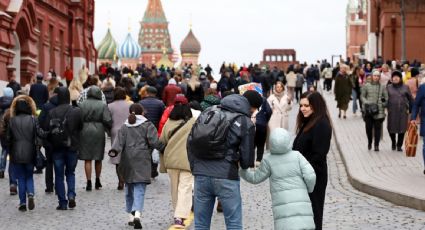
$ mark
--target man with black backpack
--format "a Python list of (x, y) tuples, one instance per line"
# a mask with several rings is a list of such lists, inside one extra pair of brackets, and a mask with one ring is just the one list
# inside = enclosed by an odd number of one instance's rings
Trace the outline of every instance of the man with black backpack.
[[(47, 140), (49, 141), (52, 147), (55, 177), (55, 189), (58, 196), (59, 206), (55, 209), (60, 210), (66, 210), (68, 207), (73, 209), (76, 205), (75, 198), (75, 170), (77, 163), (77, 153), (79, 142), (79, 135), (83, 126), (81, 113), (80, 109), (70, 105), (70, 93), (66, 87), (60, 87), (55, 90), (57, 94), (58, 106), (50, 110), (47, 118), (49, 133)], [(65, 191), (64, 178), (66, 175), (67, 187), (67, 196), (65, 196)]]
[(195, 229), (210, 229), (211, 218), (216, 197), (221, 201), (227, 229), (242, 229), (242, 208), (240, 191), (239, 166), (244, 169), (254, 166), (254, 160), (255, 156), (254, 145), (255, 128), (250, 118), (253, 113), (261, 106), (263, 100), (260, 94), (255, 91), (247, 91), (244, 96), (233, 94), (222, 99), (220, 105), (211, 107), (204, 111), (196, 121), (188, 138), (187, 147), (190, 166), (192, 173), (195, 177), (194, 190)]

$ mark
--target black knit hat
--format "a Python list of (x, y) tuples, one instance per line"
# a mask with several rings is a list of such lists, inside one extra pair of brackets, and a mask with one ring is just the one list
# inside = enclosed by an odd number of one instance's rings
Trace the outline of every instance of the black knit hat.
[(242, 95), (248, 100), (250, 105), (255, 108), (260, 108), (263, 102), (263, 98), (262, 97), (257, 91), (253, 90), (248, 90)]
[(392, 78), (396, 76), (402, 79), (403, 77), (402, 73), (401, 72), (396, 70), (396, 72), (395, 70), (392, 74)]

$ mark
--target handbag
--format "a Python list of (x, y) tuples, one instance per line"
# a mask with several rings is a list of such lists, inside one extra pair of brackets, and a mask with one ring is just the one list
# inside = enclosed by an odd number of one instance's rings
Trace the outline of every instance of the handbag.
[(418, 140), (418, 129), (416, 125), (412, 124), (410, 124), (408, 129), (407, 134), (405, 138), (405, 149), (406, 157), (415, 157), (416, 153), (417, 146)]
[(379, 114), (379, 108), (378, 104), (381, 92), (381, 86), (379, 86), (378, 94), (378, 98), (376, 103), (373, 103), (365, 104), (365, 110), (366, 116), (374, 116), (378, 114)]
[(38, 170), (42, 170), (46, 167), (47, 163), (47, 159), (46, 158), (41, 151), (41, 145), (39, 140), (37, 136), (37, 126), (34, 118), (33, 117), (34, 131), (34, 144), (36, 148), (35, 150), (34, 167)]
[(41, 170), (45, 168), (47, 164), (47, 160), (46, 158), (41, 151), (40, 147), (36, 147), (36, 153), (34, 165), (37, 170)]

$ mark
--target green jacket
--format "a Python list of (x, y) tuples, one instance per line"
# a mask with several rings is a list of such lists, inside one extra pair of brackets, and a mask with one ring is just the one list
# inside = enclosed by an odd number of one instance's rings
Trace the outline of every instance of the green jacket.
[(100, 89), (96, 86), (92, 86), (89, 90), (87, 94), (88, 99), (81, 103), (79, 106), (82, 112), (83, 128), (80, 134), (80, 143), (79, 160), (103, 160), (105, 148), (105, 132), (107, 132), (111, 129), (112, 125), (112, 119), (111, 114), (106, 104), (102, 103), (102, 93)]
[(241, 177), (251, 183), (256, 184), (260, 183), (269, 178), (270, 184), (270, 189), (272, 200), (272, 207), (274, 219), (274, 229), (279, 230), (294, 229), (315, 229), (313, 214), (309, 193), (313, 191), (316, 180), (316, 176), (313, 168), (303, 156), (297, 151), (291, 151), (291, 139), (289, 134), (285, 129), (277, 128), (272, 131), (270, 138), (270, 147), (271, 155), (266, 156), (262, 161), (259, 167), (255, 171), (247, 170), (240, 170)]
[[(361, 89), (361, 94), (360, 98), (363, 104), (367, 104), (378, 103), (379, 113), (372, 118), (377, 119), (382, 119), (386, 117), (385, 111), (385, 107), (387, 107), (388, 99), (388, 93), (386, 87), (379, 84), (381, 83), (378, 82), (367, 82)], [(364, 113), (365, 106), (363, 106), (363, 111)]]

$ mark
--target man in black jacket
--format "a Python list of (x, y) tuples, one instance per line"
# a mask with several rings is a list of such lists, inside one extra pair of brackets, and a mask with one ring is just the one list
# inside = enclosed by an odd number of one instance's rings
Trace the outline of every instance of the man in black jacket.
[[(43, 146), (45, 150), (46, 158), (47, 161), (45, 173), (45, 181), (46, 187), (45, 192), (48, 193), (52, 193), (53, 191), (54, 185), (53, 180), (54, 182), (53, 169), (52, 146), (50, 142), (46, 140), (43, 140)], [(39, 123), (41, 127), (45, 130), (49, 129), (48, 119), (47, 121), (49, 111), (57, 107), (58, 103), (58, 99), (56, 94), (59, 89), (60, 88), (56, 88), (54, 92), (54, 95), (50, 98), (48, 102), (44, 104), (41, 108), (41, 112), (38, 118)]]
[(232, 121), (227, 137), (225, 157), (222, 159), (209, 159), (196, 157), (203, 154), (193, 152), (191, 141), (192, 137), (189, 135), (187, 148), (188, 150), (188, 157), (192, 173), (195, 177), (194, 194), (195, 229), (210, 229), (211, 218), (216, 196), (221, 202), (227, 229), (242, 229), (242, 207), (240, 191), (239, 167), (246, 169), (254, 166), (254, 142), (255, 128), (250, 118), (252, 113), (260, 107), (262, 103), (262, 97), (256, 92), (246, 91), (250, 92), (243, 96), (235, 94), (224, 97), (220, 104), (227, 117), (235, 117), (235, 114), (243, 114)]
[(49, 94), (47, 86), (42, 83), (43, 77), (44, 76), (40, 73), (37, 73), (36, 80), (37, 78), (37, 82), (30, 87), (29, 95), (34, 101), (36, 103), (37, 109), (41, 109), (42, 106), (47, 102), (49, 98)]
[[(53, 141), (52, 133), (48, 136), (47, 140), (51, 142), (52, 147), (55, 176), (55, 187), (59, 202), (59, 206), (55, 209), (60, 210), (66, 210), (67, 207), (72, 208), (76, 207), (75, 196), (76, 196), (75, 189), (75, 170), (77, 163), (77, 151), (79, 147), (79, 136), (83, 126), (81, 110), (70, 105), (70, 93), (66, 87), (60, 87), (55, 90), (57, 94), (58, 106), (50, 110), (48, 114), (47, 123), (50, 129), (52, 128), (51, 124), (54, 119), (66, 120), (63, 124), (70, 141), (70, 145), (54, 142)], [(65, 194), (64, 175), (66, 176), (67, 186), (68, 189), (66, 197)]]
[[(158, 130), (159, 123), (163, 113), (165, 109), (165, 104), (160, 100), (156, 97), (157, 93), (158, 92), (156, 88), (150, 85), (147, 89), (147, 94), (148, 96), (144, 98), (139, 102), (143, 107), (145, 110), (145, 117), (154, 124), (157, 130)], [(158, 164), (156, 164), (152, 162), (152, 171), (151, 175), (153, 179), (154, 178), (158, 176), (158, 172), (157, 170)]]

